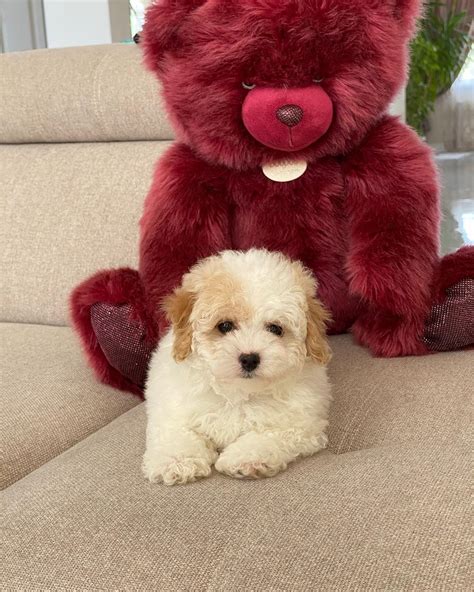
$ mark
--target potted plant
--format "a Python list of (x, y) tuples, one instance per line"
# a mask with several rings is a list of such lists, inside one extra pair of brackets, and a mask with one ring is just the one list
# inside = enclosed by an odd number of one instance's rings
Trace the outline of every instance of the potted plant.
[(419, 33), (412, 43), (411, 50), (412, 55), (411, 68), (407, 90), (407, 122), (422, 135), (426, 135), (428, 117), (434, 109), (435, 103), (438, 97), (450, 89), (460, 72), (467, 56), (472, 42), (472, 37), (469, 31), (472, 20), (468, 18), (467, 13), (458, 9), (456, 0), (448, 4), (430, 0), (427, 4)]

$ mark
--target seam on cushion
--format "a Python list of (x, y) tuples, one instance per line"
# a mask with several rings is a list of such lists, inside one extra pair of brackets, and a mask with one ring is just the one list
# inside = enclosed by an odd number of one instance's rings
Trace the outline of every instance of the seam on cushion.
[(102, 114), (99, 107), (100, 103), (101, 88), (100, 79), (100, 75), (104, 65), (111, 59), (111, 55), (107, 53), (103, 55), (103, 56), (96, 65), (93, 75), (93, 103), (96, 120), (98, 126), (104, 138), (106, 137), (105, 129), (103, 123), (102, 118)]
[(171, 144), (178, 141), (171, 139), (119, 139), (109, 140), (99, 139), (97, 140), (89, 140), (85, 141), (81, 140), (47, 141), (30, 142), (4, 143), (0, 142), (0, 148), (5, 147), (31, 146), (46, 145), (73, 145), (82, 144), (87, 145), (106, 144), (145, 143), (156, 143), (154, 144), (166, 143)]
[[(48, 464), (55, 459), (58, 458), (73, 448), (79, 445), (101, 430), (106, 428), (118, 419), (123, 415), (133, 410), (141, 404), (144, 404), (136, 396), (137, 404), (112, 418), (112, 419), (103, 425), (85, 434), (65, 448), (49, 458), (25, 474), (16, 478), (10, 483), (4, 487), (0, 487), (0, 492), (8, 489), (9, 488)], [(118, 392), (119, 396), (124, 393)]]
[[(362, 425), (372, 407), (372, 404), (374, 400), (374, 395), (377, 389), (374, 385), (365, 399), (365, 405), (361, 407), (360, 412), (353, 416), (347, 427), (343, 436), (336, 448), (334, 450), (334, 454), (338, 455), (353, 451), (349, 448), (354, 441), (355, 437), (359, 432)], [(348, 443), (349, 449), (344, 452), (342, 450), (348, 439), (349, 437), (350, 439)], [(367, 446), (363, 448), (373, 448), (376, 446)]]
[[(0, 491), (5, 491), (19, 483), (32, 475), (36, 472), (62, 456), (66, 455), (76, 448), (86, 444), (89, 439), (110, 426), (125, 415), (144, 405), (144, 401), (140, 401), (137, 397), (138, 404), (118, 415), (106, 424), (91, 432), (81, 439), (71, 444), (70, 446), (32, 470), (28, 473), (11, 483)], [(120, 395), (119, 390), (118, 393)]]
[[(71, 449), (85, 441), (94, 434), (107, 427), (123, 415), (133, 410), (144, 402), (134, 396), (137, 401), (137, 404), (113, 417), (106, 423), (87, 433), (83, 437), (79, 437), (76, 441), (71, 442), (71, 444), (56, 454), (52, 456), (22, 476), (20, 476), (4, 487), (0, 487), (0, 491), (3, 491), (7, 489), (30, 475), (56, 458), (57, 458)], [(72, 332), (72, 328), (68, 326), (60, 326), (48, 324), (32, 323), (24, 323), (0, 321), (0, 325), (18, 325), (34, 327), (45, 327), (70, 329)], [(124, 394), (117, 390), (117, 396), (123, 396)]]
[(72, 326), (69, 324), (53, 324), (50, 322), (41, 323), (41, 322), (24, 321), (18, 320), (19, 321), (10, 320), (6, 320), (0, 319), (0, 325), (25, 325), (45, 327), (60, 328), (67, 328), (72, 329)]

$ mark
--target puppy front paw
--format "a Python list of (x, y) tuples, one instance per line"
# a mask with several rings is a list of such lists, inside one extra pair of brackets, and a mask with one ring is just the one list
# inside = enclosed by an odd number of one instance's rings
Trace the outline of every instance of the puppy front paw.
[(197, 457), (181, 458), (150, 458), (145, 454), (142, 467), (144, 475), (150, 482), (155, 483), (160, 482), (168, 486), (177, 485), (193, 482), (201, 478), (208, 477), (211, 473), (211, 464), (205, 459)]
[(218, 459), (215, 465), (216, 470), (231, 477), (242, 479), (256, 479), (274, 476), (288, 467), (285, 461), (257, 459), (250, 459), (229, 453), (224, 452)]

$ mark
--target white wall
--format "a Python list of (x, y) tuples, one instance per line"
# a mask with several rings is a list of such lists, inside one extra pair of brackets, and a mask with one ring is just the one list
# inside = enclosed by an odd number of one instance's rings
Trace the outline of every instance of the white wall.
[(44, 9), (47, 43), (50, 48), (111, 43), (110, 19), (109, 17), (108, 0), (44, 0)]
[(107, 44), (116, 41), (122, 41), (130, 36), (129, 13), (128, 0), (44, 0), (44, 11), (47, 41), (47, 45), (51, 48), (87, 45)]
[(42, 4), (41, 0), (0, 0), (0, 50), (7, 52), (19, 51), (43, 48), (46, 46), (43, 21)]
[(396, 115), (400, 116), (402, 121), (406, 121), (406, 92), (404, 88), (395, 99), (390, 108), (390, 112), (392, 115)]

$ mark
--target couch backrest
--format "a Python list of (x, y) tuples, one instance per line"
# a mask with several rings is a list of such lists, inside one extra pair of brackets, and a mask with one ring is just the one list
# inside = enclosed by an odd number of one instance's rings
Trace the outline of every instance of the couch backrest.
[(137, 265), (138, 222), (156, 160), (168, 146), (172, 133), (159, 98), (158, 85), (140, 64), (140, 51), (134, 46), (105, 46), (29, 52), (0, 55), (0, 198), (1, 202), (0, 245), (0, 270), (2, 285), (0, 319), (4, 321), (61, 324), (68, 324), (67, 300), (70, 290), (82, 279), (101, 268)]
[(116, 45), (109, 45), (22, 52), (0, 55), (0, 143), (89, 142), (157, 140), (170, 140), (175, 136), (168, 122), (160, 96), (158, 83), (152, 74), (143, 68), (141, 50), (135, 45)]

